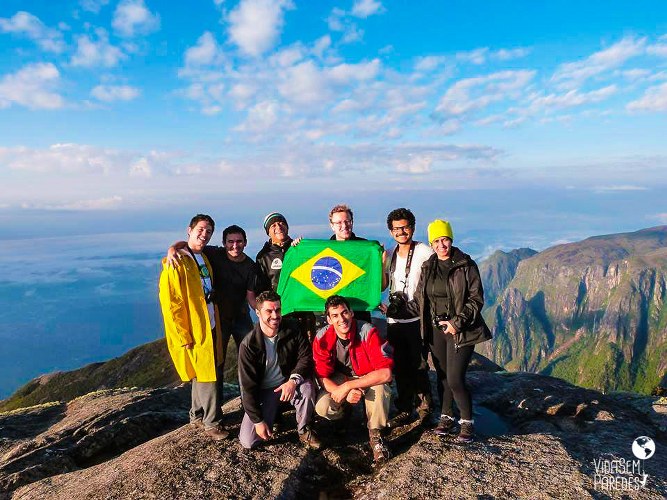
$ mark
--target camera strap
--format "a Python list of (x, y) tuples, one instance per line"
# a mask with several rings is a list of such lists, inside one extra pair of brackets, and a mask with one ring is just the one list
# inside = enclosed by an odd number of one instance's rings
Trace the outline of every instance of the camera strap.
[(202, 285), (205, 294), (209, 293), (213, 290), (212, 282), (212, 278), (204, 260), (202, 256), (203, 264), (200, 264), (196, 257), (194, 253), (189, 246), (185, 246), (197, 265), (200, 277), (202, 281)]
[[(410, 271), (411, 264), (416, 244), (414, 241), (411, 241), (410, 248), (408, 252), (405, 269), (405, 278), (403, 282), (403, 288), (402, 292), (406, 293), (408, 278)], [(393, 279), (394, 274), (399, 246), (397, 245), (392, 255), (392, 258), (390, 266), (390, 277), (393, 283), (394, 277)]]

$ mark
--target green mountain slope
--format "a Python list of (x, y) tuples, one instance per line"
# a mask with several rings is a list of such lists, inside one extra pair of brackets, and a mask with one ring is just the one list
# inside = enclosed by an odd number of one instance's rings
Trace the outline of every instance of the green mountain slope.
[(519, 262), (513, 277), (486, 310), (485, 315), (494, 333), (494, 341), (483, 346), (480, 352), (507, 369), (539, 372), (560, 377), (579, 385), (604, 390), (630, 390), (648, 394), (660, 385), (667, 369), (667, 225), (634, 232), (590, 238), (580, 242), (555, 246)]
[[(103, 362), (90, 364), (76, 370), (49, 374), (34, 379), (22, 387), (7, 399), (0, 401), (0, 412), (55, 401), (69, 401), (77, 397), (97, 390), (127, 387), (157, 388), (181, 382), (172, 363), (164, 338), (135, 348), (119, 357)], [(228, 351), (225, 369), (225, 382), (236, 383), (236, 351), (231, 341)]]

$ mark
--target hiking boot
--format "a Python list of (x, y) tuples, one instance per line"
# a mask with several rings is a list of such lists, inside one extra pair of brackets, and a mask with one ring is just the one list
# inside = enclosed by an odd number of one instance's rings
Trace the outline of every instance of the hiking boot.
[(319, 450), (323, 445), (314, 431), (311, 427), (306, 426), (303, 431), (299, 433), (299, 439), (302, 444), (307, 448), (315, 450)]
[(219, 425), (208, 429), (205, 429), (205, 433), (214, 440), (216, 441), (225, 439), (229, 437), (229, 432), (221, 425)]
[(279, 410), (276, 415), (272, 427), (272, 434), (278, 434), (286, 430), (287, 426), (283, 413)]
[(471, 443), (474, 439), (474, 425), (472, 421), (461, 421), (460, 426), (460, 430), (458, 435), (455, 441), (460, 444), (466, 444)]
[(391, 456), (390, 452), (383, 440), (381, 436), (381, 429), (373, 429), (369, 431), (369, 442), (373, 455), (373, 460), (374, 464), (378, 465), (383, 463), (387, 461)]
[(203, 420), (200, 418), (195, 418), (197, 419), (190, 420), (189, 425), (196, 428), (202, 428), (204, 424), (203, 425)]
[(434, 433), (440, 436), (446, 436), (455, 434), (457, 429), (457, 425), (456, 421), (452, 416), (442, 414), (440, 420), (438, 424), (434, 430)]
[(419, 406), (417, 407), (417, 411), (419, 418), (420, 422), (423, 424), (429, 421), (431, 416), (432, 412), (431, 408), (432, 404), (431, 396), (428, 394), (419, 394), (418, 398), (420, 402)]
[(412, 420), (412, 413), (403, 411), (399, 413), (393, 418), (389, 422), (387, 427), (394, 428), (403, 426), (409, 424)]

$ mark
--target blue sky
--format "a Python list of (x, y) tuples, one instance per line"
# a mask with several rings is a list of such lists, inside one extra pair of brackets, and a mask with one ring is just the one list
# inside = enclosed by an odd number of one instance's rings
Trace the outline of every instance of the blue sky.
[[(304, 189), (325, 192), (338, 199), (406, 187), (462, 191), (563, 189), (624, 200), (628, 192), (641, 192), (650, 197), (665, 184), (667, 93), (667, 5), (663, 2), (501, 2), (419, 2), (366, 0), (327, 2), (272, 0), (221, 1), (91, 0), (49, 2), (4, 0), (0, 6), (0, 209), (4, 215), (37, 211), (95, 212), (160, 210), (183, 202), (188, 208), (246, 194), (298, 193)], [(667, 222), (667, 206), (637, 215), (637, 227)]]

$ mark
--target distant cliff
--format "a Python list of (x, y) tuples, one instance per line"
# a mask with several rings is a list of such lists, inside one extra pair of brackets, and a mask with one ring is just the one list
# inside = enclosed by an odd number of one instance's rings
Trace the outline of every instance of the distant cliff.
[(502, 255), (495, 254), (479, 266), (489, 292), (485, 315), (494, 334), (494, 340), (479, 347), (480, 352), (507, 369), (538, 372), (563, 378), (576, 384), (606, 391), (624, 389), (648, 394), (664, 383), (667, 363), (667, 225), (635, 232), (595, 237), (579, 242), (555, 246), (534, 255), (522, 250)]

